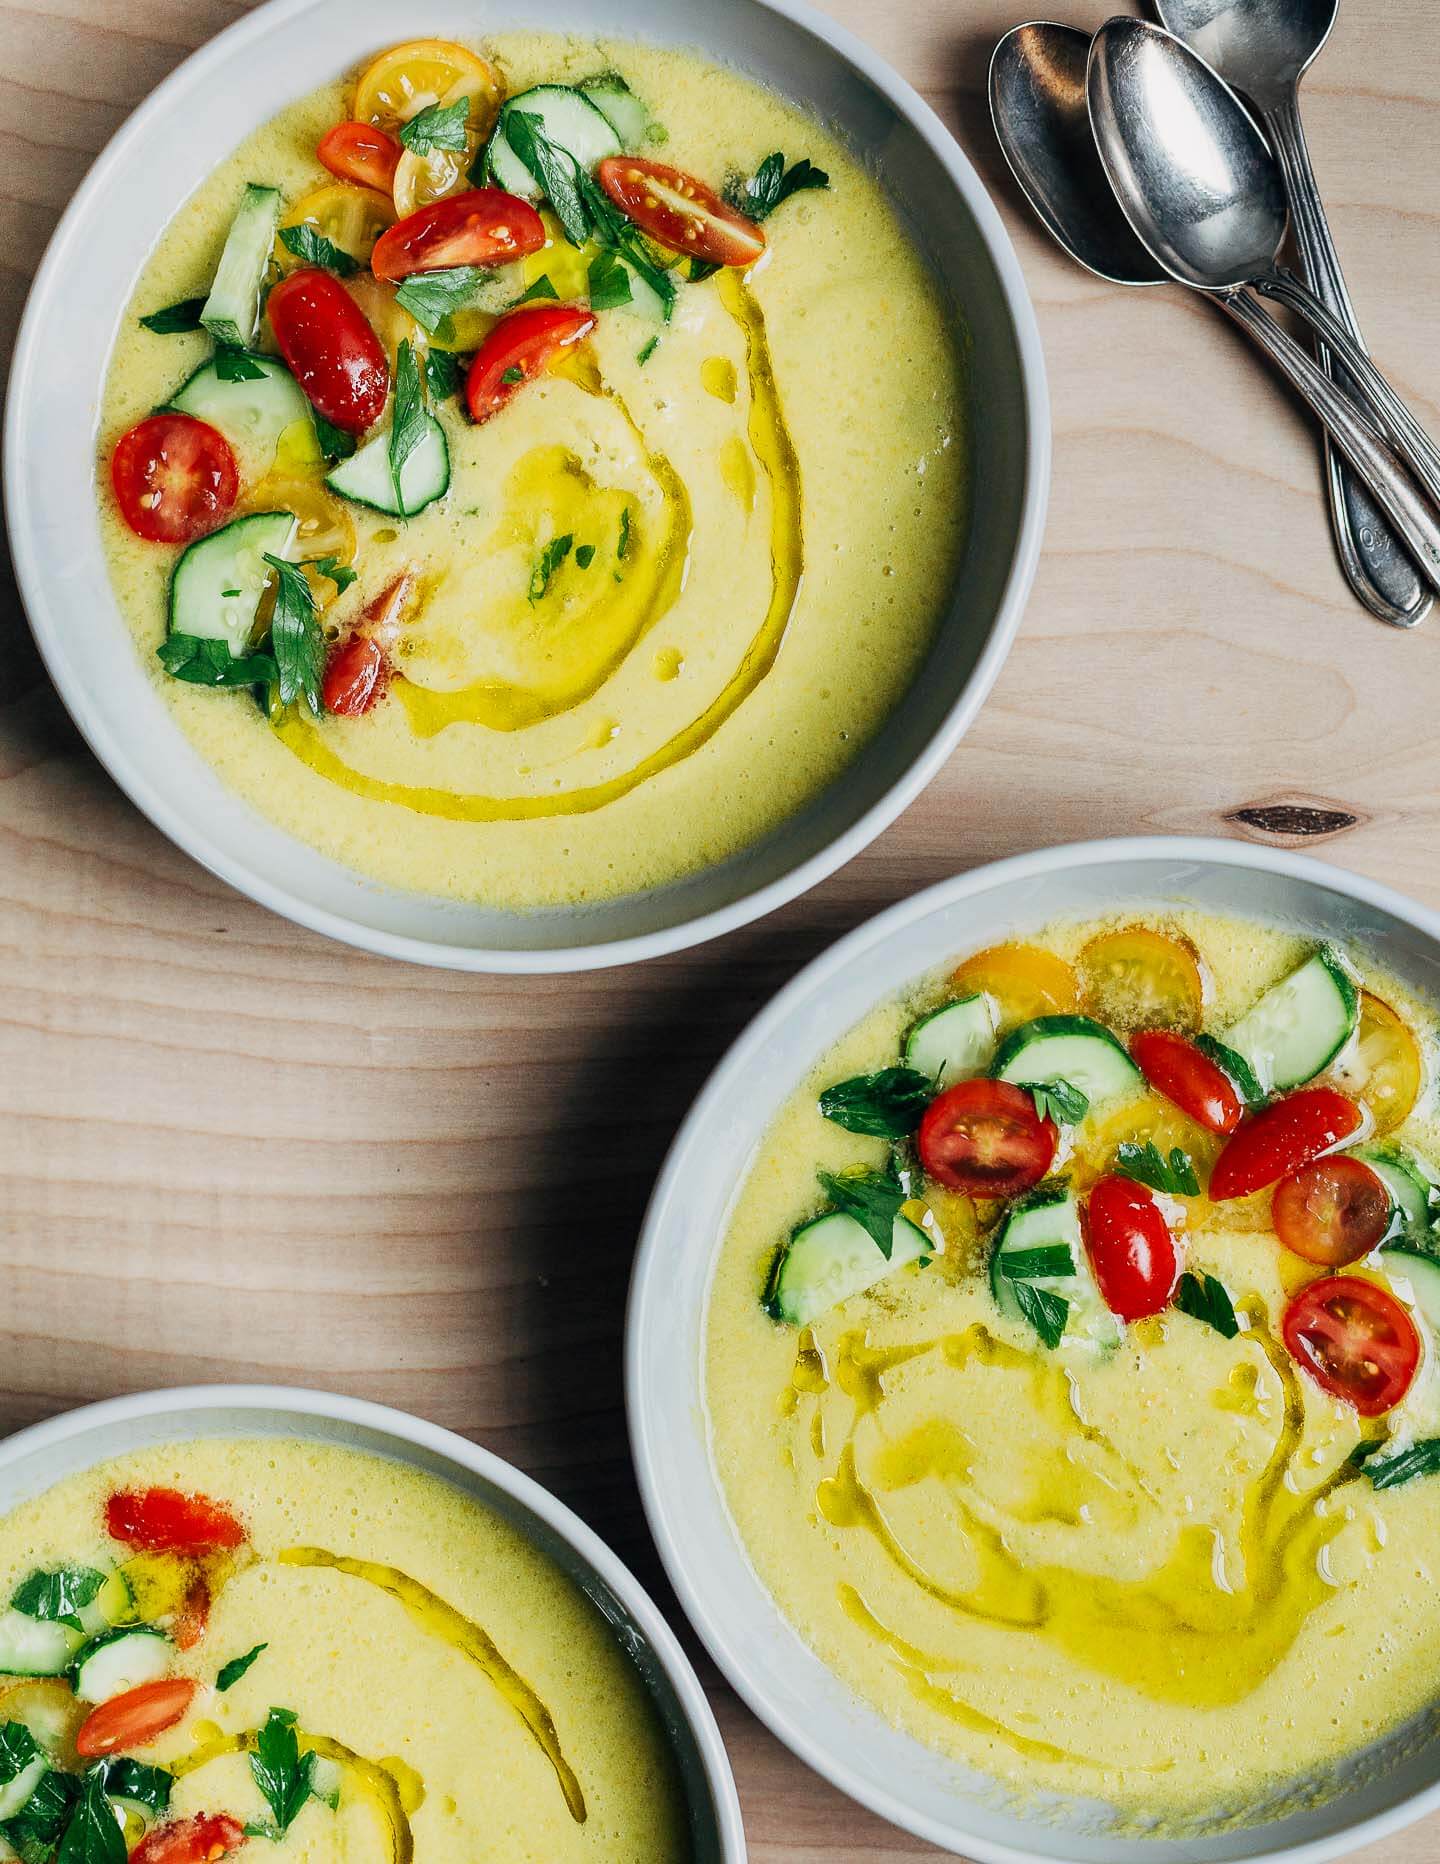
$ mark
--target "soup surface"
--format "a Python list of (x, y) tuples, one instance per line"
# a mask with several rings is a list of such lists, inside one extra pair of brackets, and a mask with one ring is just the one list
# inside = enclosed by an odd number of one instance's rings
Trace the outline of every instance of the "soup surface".
[[(619, 74), (651, 121), (646, 154), (707, 180), (743, 188), (774, 153), (796, 190), (766, 213), (759, 261), (701, 276), (652, 241), (643, 248), (675, 294), (668, 317), (592, 241), (577, 248), (543, 197), (543, 245), (483, 269), (430, 330), (436, 312), (372, 270), (376, 238), (396, 204), (377, 192), (334, 180), (317, 161), (317, 144), (376, 89), (338, 82), (283, 109), (198, 185), (142, 272), (116, 342), (100, 424), (102, 521), (116, 594), (139, 649), (186, 734), (227, 783), (270, 819), (325, 853), (385, 883), (509, 908), (587, 902), (661, 884), (728, 857), (796, 812), (829, 784), (902, 701), (949, 596), (965, 526), (964, 390), (953, 313), (910, 243), (880, 187), (829, 133), (770, 91), (687, 52), (503, 33), (484, 47), (497, 96), (476, 99), (467, 133), (491, 123), (497, 99)], [(232, 427), (240, 513), (291, 509), (300, 521), (289, 558), (338, 563), (343, 589), (314, 567), (306, 575), (330, 661), (359, 638), (384, 640), (379, 703), (317, 715), (270, 682), (253, 691), (192, 684), (212, 662), (195, 660), (175, 678), (159, 660), (178, 550), (129, 529), (110, 490), (110, 464), (121, 435), (167, 401), (213, 352), (206, 330), (159, 333), (139, 320), (208, 291), (246, 183), (280, 191), (281, 222), (267, 285), (296, 271), (300, 253), (332, 264), (378, 338), (395, 383), (403, 344), (448, 452), (448, 487), (412, 516), (378, 510), (338, 490), (306, 419), (258, 444)], [(477, 422), (467, 411), (473, 358), (500, 318), (596, 307), (593, 326), (537, 372), (530, 362), (496, 376), (501, 406)], [(274, 291), (252, 347), (275, 365)], [(264, 650), (273, 577), (242, 645)], [(392, 143), (428, 97), (422, 91), (394, 105)], [(331, 253), (296, 242), (306, 224), (330, 241)]]
[(896, 1724), (1025, 1801), (1051, 1791), (1109, 1802), (1121, 1827), (1178, 1832), (1264, 1816), (1334, 1789), (1336, 1765), (1433, 1704), (1440, 1653), (1440, 1479), (1434, 1165), (1440, 1149), (1429, 1071), (1434, 1013), (1357, 952), (1339, 953), (1276, 929), (1184, 913), (1052, 928), (1036, 940), (983, 951), (878, 1008), (823, 1058), (777, 1118), (738, 1194), (714, 1274), (707, 1321), (706, 1405), (716, 1463), (748, 1557), (788, 1620), (847, 1685)]

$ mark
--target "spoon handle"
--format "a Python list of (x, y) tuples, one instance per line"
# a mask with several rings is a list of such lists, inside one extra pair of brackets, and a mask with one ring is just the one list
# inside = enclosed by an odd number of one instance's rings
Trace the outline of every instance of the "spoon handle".
[[(1345, 574), (1358, 598), (1380, 619), (1406, 628), (1423, 619), (1431, 605), (1431, 596), (1365, 490), (1327, 439), (1325, 450), (1326, 478), (1334, 535)], [(1284, 174), (1296, 241), (1306, 282), (1358, 345), (1363, 342), (1318, 189), (1304, 135), (1296, 93), (1292, 88), (1286, 97), (1263, 112), (1264, 123)], [(1359, 393), (1352, 379), (1334, 365), (1328, 346), (1321, 342), (1316, 349), (1320, 365), (1350, 395)]]
[(1274, 321), (1255, 300), (1242, 291), (1219, 298), (1230, 315), (1263, 349), (1315, 413), (1397, 531), (1430, 586), (1440, 592), (1440, 518), (1421, 496), (1389, 447), (1377, 439), (1363, 414), (1302, 346)]

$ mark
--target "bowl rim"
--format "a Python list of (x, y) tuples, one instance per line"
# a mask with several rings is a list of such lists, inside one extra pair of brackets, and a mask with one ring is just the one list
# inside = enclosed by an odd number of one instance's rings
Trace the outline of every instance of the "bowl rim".
[(1020, 518), (1003, 589), (987, 639), (964, 686), (929, 740), (891, 786), (843, 831), (797, 866), (727, 903), (656, 929), (600, 943), (583, 941), (554, 948), (489, 947), (393, 933), (311, 902), (247, 862), (217, 850), (133, 764), (123, 732), (112, 732), (91, 707), (83, 678), (69, 678), (62, 657), (50, 647), (63, 631), (64, 615), (52, 604), (32, 518), (20, 438), (39, 373), (33, 360), (42, 332), (41, 307), (60, 277), (76, 262), (75, 231), (83, 208), (125, 161), (131, 146), (238, 48), (264, 36), (277, 24), (335, 4), (335, 0), (267, 0), (190, 53), (131, 113), (98, 155), (67, 204), (30, 283), (8, 378), (3, 453), (7, 533), (22, 605), (48, 675), (90, 750), (131, 802), (178, 847), (242, 895), (308, 929), (374, 954), (437, 967), (496, 974), (564, 973), (615, 966), (682, 950), (751, 923), (811, 889), (863, 850), (901, 814), (947, 762), (988, 695), (1013, 643), (1038, 565), (1048, 502), (1052, 441), (1046, 371), (1035, 313), (1016, 253), (993, 200), (968, 156), (913, 86), (855, 35), (804, 0), (748, 0), (748, 4), (779, 16), (850, 63), (902, 116), (932, 153), (965, 205), (990, 258), (1017, 348), (1027, 431)]
[(675, 1696), (695, 1744), (703, 1777), (710, 1794), (721, 1864), (745, 1864), (748, 1855), (738, 1790), (715, 1716), (692, 1664), (656, 1603), (619, 1556), (565, 1503), (515, 1465), (453, 1431), (395, 1407), (319, 1389), (253, 1382), (162, 1387), (92, 1402), (34, 1423), (0, 1440), (0, 1473), (25, 1456), (81, 1440), (93, 1430), (174, 1414), (177, 1424), (176, 1443), (186, 1442), (184, 1418), (190, 1414), (226, 1410), (283, 1412), (348, 1424), (421, 1449), (476, 1476), (517, 1502), (554, 1534), (612, 1591), (638, 1626)]
[[(654, 1414), (645, 1373), (642, 1331), (652, 1270), (674, 1247), (670, 1209), (687, 1155), (736, 1077), (747, 1072), (799, 1003), (866, 952), (882, 949), (896, 931), (938, 909), (1005, 884), (1069, 870), (1125, 861), (1183, 862), (1265, 871), (1341, 894), (1388, 913), (1422, 933), (1440, 949), (1440, 914), (1376, 881), (1295, 851), (1209, 836), (1164, 835), (1105, 838), (1058, 844), (986, 863), (925, 888), (862, 922), (801, 968), (751, 1019), (708, 1076), (670, 1144), (643, 1217), (627, 1299), (624, 1352), (625, 1404), (632, 1459), (647, 1521), (672, 1589), (685, 1615), (730, 1686), (778, 1739), (831, 1785), (899, 1828), (954, 1853), (957, 1829), (910, 1808), (899, 1792), (857, 1784), (842, 1755), (813, 1738), (747, 1673), (743, 1639), (710, 1607), (691, 1577), (677, 1538), (672, 1534), (653, 1446), (664, 1422)], [(1394, 1833), (1440, 1808), (1440, 1779), (1337, 1833), (1252, 1852), (1252, 1864), (1322, 1864)], [(980, 1864), (1054, 1864), (1054, 1857), (964, 1832), (965, 1854)]]

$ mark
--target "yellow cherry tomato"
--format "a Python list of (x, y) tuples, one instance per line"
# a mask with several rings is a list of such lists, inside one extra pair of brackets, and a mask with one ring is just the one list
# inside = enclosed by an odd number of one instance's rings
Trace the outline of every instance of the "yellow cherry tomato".
[[(318, 233), (362, 265), (367, 262), (377, 239), (397, 218), (392, 200), (377, 191), (337, 181), (323, 184), (300, 197), (280, 220), (280, 230), (302, 224), (314, 227)], [(275, 259), (282, 270), (290, 272), (306, 262), (290, 250), (276, 232)]]
[(1407, 1118), (1419, 1096), (1423, 1081), (1423, 1060), (1413, 1032), (1390, 1006), (1369, 991), (1362, 991), (1354, 1047), (1347, 1050), (1336, 1071), (1340, 1084), (1368, 1107), (1378, 1134), (1393, 1131)]
[(1118, 1147), (1123, 1143), (1154, 1144), (1166, 1160), (1176, 1146), (1191, 1159), (1202, 1187), (1224, 1143), (1223, 1136), (1212, 1134), (1162, 1096), (1147, 1092), (1143, 1097), (1127, 1102), (1087, 1125), (1081, 1130), (1081, 1143), (1072, 1162), (1066, 1168), (1077, 1188), (1086, 1189), (1100, 1176), (1113, 1169)]
[(1068, 963), (1040, 947), (1009, 943), (982, 950), (959, 964), (951, 981), (962, 994), (985, 992), (993, 999), (997, 1014), (997, 1029), (1002, 1033), (1037, 1016), (1074, 1011), (1079, 999), (1075, 974)]
[(444, 40), (426, 39), (399, 44), (379, 55), (363, 73), (357, 85), (353, 107), (354, 119), (375, 124), (392, 133), (427, 105), (441, 101), (461, 79), (470, 78), (498, 100), (503, 94), (503, 83), (493, 66), (464, 46)]
[(422, 206), (466, 187), (476, 153), (489, 135), (499, 111), (502, 93), (497, 75), (487, 66), (483, 74), (465, 73), (440, 97), (441, 106), (452, 107), (462, 98), (469, 100), (465, 145), (461, 150), (434, 149), (423, 155), (406, 148), (398, 163), (393, 184), (393, 196), (397, 214), (402, 217)]
[(1137, 925), (1100, 935), (1085, 946), (1077, 960), (1086, 1011), (1111, 1027), (1124, 1032), (1161, 1027), (1185, 1032), (1199, 1026), (1204, 1006), (1204, 979), (1196, 953), (1188, 941)]
[[(354, 524), (344, 506), (315, 479), (285, 477), (273, 472), (256, 486), (245, 503), (250, 510), (291, 511), (298, 520), (292, 555), (297, 559), (333, 558), (339, 566), (352, 564), (358, 546)], [(339, 592), (333, 580), (319, 572), (311, 562), (305, 562), (304, 572), (318, 607), (327, 607)]]

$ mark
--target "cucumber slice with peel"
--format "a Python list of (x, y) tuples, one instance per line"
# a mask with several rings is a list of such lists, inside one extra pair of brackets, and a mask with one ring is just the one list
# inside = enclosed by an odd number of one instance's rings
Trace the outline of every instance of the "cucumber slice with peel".
[(261, 373), (240, 381), (222, 377), (213, 358), (195, 371), (172, 397), (168, 406), (213, 425), (261, 474), (272, 465), (282, 433), (299, 421), (312, 422), (310, 405), (289, 370), (275, 358), (249, 354), (246, 359)]
[(252, 183), (247, 185), (228, 233), (210, 292), (199, 319), (218, 344), (245, 349), (254, 340), (258, 329), (261, 290), (271, 256), (282, 205), (279, 189)]
[(994, 1057), (996, 1037), (992, 1010), (985, 993), (978, 993), (947, 1004), (913, 1022), (901, 1043), (903, 1063), (934, 1080), (938, 1088), (983, 1073)]
[(1063, 1341), (1112, 1346), (1121, 1338), (1121, 1326), (1103, 1302), (1088, 1262), (1076, 1199), (1067, 1187), (1043, 1187), (1011, 1210), (990, 1254), (990, 1286), (998, 1307), (1009, 1318), (1034, 1324), (1016, 1287), (1022, 1283), (1064, 1302)]
[(994, 1078), (1016, 1084), (1040, 1085), (1062, 1079), (1083, 1092), (1093, 1106), (1139, 1091), (1144, 1084), (1142, 1075), (1120, 1042), (1100, 1023), (1086, 1016), (1062, 1014), (1038, 1017), (1017, 1027), (1000, 1045), (990, 1071)]
[(878, 1283), (909, 1263), (929, 1260), (933, 1246), (923, 1230), (903, 1215), (895, 1217), (891, 1254), (888, 1261), (863, 1225), (848, 1214), (832, 1211), (798, 1226), (775, 1260), (763, 1304), (775, 1319), (804, 1326), (838, 1304)]
[(626, 150), (637, 150), (645, 143), (663, 140), (663, 134), (648, 107), (619, 73), (611, 71), (583, 81), (579, 87), (582, 93), (606, 118)]
[(1267, 1098), (1245, 1058), (1214, 1037), (1201, 1033), (1193, 1038), (1195, 1047), (1222, 1071), (1230, 1081), (1243, 1105), (1248, 1108), (1259, 1106)]
[(1409, 1147), (1398, 1143), (1379, 1143), (1359, 1148), (1355, 1154), (1379, 1176), (1390, 1198), (1392, 1215), (1392, 1237), (1410, 1247), (1430, 1252), (1440, 1262), (1440, 1238), (1437, 1234), (1437, 1222), (1440, 1218), (1440, 1182), (1430, 1165)]
[(76, 1696), (86, 1702), (98, 1705), (143, 1684), (159, 1680), (170, 1672), (174, 1646), (164, 1633), (150, 1626), (115, 1629), (87, 1645), (75, 1660), (73, 1673)]
[(235, 659), (248, 652), (262, 598), (273, 573), (265, 557), (287, 557), (298, 524), (292, 512), (284, 511), (246, 515), (190, 545), (177, 562), (171, 581), (169, 626), (170, 634), (225, 641)]
[(1345, 961), (1333, 947), (1323, 946), (1294, 971), (1272, 987), (1223, 1035), (1223, 1044), (1241, 1057), (1266, 1095), (1286, 1092), (1314, 1078), (1332, 1063), (1356, 1030), (1360, 991)]
[(33, 1796), (41, 1781), (51, 1769), (52, 1763), (48, 1755), (42, 1752), (30, 1760), (8, 1781), (0, 1788), (0, 1823), (15, 1817)]
[(547, 141), (571, 156), (587, 175), (604, 158), (622, 152), (622, 138), (600, 106), (580, 89), (558, 85), (540, 85), (510, 97), (501, 112), (486, 150), (485, 167), (488, 177), (504, 190), (529, 200), (539, 199), (543, 193), (542, 185), (515, 153), (507, 138), (507, 125), (516, 113), (536, 118)]
[(1398, 1297), (1413, 1306), (1427, 1323), (1432, 1343), (1440, 1340), (1440, 1261), (1432, 1255), (1420, 1252), (1403, 1243), (1384, 1247), (1380, 1254), (1380, 1262)]
[(0, 1614), (0, 1674), (19, 1676), (56, 1676), (68, 1670), (75, 1655), (85, 1642), (84, 1633), (59, 1621), (36, 1619), (11, 1608)]
[(353, 501), (397, 517), (413, 517), (445, 493), (449, 486), (450, 466), (448, 446), (442, 426), (433, 416), (427, 416), (424, 436), (405, 460), (399, 475), (399, 498), (390, 465), (390, 436), (387, 430), (374, 436), (327, 475), (325, 483), (336, 492)]

